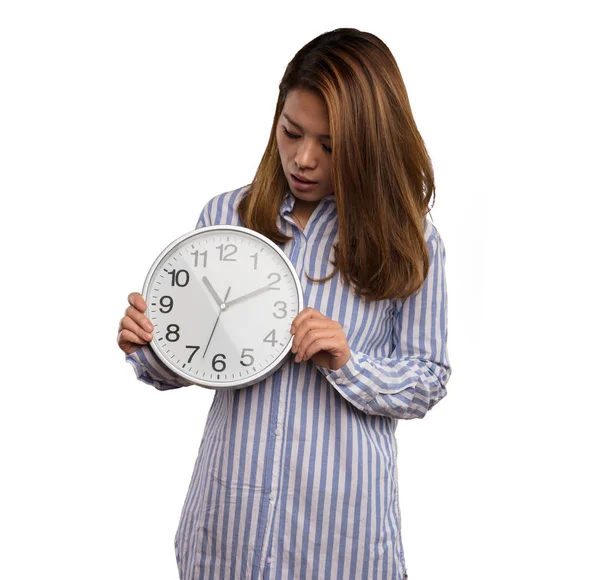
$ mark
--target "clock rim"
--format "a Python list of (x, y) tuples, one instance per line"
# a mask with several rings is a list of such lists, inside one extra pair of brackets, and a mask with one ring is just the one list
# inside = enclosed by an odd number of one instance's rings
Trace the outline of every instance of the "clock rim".
[[(298, 293), (298, 313), (304, 309), (304, 296), (300, 279), (293, 264), (286, 254), (271, 240), (262, 234), (244, 226), (228, 225), (221, 225), (217, 224), (194, 229), (172, 241), (157, 257), (146, 275), (142, 292), (147, 308), (145, 313), (148, 317), (149, 309), (148, 292), (153, 275), (162, 261), (176, 246), (200, 233), (219, 230), (239, 232), (252, 236), (264, 242), (277, 252), (287, 265), (292, 275)], [(251, 376), (233, 381), (212, 381), (198, 378), (186, 373), (171, 363), (160, 349), (155, 334), (149, 345), (162, 363), (179, 376), (197, 385), (213, 390), (234, 390), (244, 388), (261, 382), (276, 372), (283, 364), (291, 349), (294, 336), (290, 336), (288, 343), (282, 350), (279, 356), (262, 371)]]

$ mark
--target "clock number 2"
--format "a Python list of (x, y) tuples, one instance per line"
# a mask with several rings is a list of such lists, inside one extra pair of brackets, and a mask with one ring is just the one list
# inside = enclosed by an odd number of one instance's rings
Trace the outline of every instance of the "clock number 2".
[(277, 273), (270, 273), (268, 276), (269, 279), (274, 276), (277, 277), (275, 281), (268, 283), (272, 287), (269, 289), (274, 290), (280, 290), (279, 286), (278, 288), (273, 285), (276, 284), (281, 280), (281, 275)]

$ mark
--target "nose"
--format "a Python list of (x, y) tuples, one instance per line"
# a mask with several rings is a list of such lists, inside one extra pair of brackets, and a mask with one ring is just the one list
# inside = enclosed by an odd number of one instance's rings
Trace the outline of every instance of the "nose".
[(317, 159), (318, 145), (311, 144), (308, 140), (303, 139), (301, 143), (299, 143), (294, 160), (297, 166), (303, 168), (314, 169), (317, 164)]

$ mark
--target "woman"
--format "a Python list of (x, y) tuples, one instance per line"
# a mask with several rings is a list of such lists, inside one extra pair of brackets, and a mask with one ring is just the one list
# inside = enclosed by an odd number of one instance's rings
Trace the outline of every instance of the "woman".
[[(248, 388), (215, 393), (175, 539), (176, 557), (181, 578), (316, 578), (407, 579), (398, 498), (395, 430), (398, 419), (420, 418), (444, 396), (451, 371), (447, 354), (445, 252), (441, 236), (426, 216), (434, 188), (433, 169), (414, 121), (400, 71), (388, 47), (376, 36), (353, 29), (338, 29), (316, 37), (299, 51), (288, 65), (282, 80), (269, 142), (251, 185), (213, 197), (202, 211), (197, 227), (219, 224), (244, 225), (276, 241), (298, 270), (307, 307), (292, 321), (294, 355), (273, 376)], [(132, 293), (119, 329), (118, 343), (135, 369), (138, 378), (162, 390), (190, 385), (161, 364), (149, 347), (153, 326), (144, 314), (146, 306), (140, 293)]]

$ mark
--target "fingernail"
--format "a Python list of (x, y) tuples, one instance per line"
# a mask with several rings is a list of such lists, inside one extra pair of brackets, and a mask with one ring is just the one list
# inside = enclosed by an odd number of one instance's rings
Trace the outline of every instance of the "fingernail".
[(295, 331), (295, 327), (292, 325), (290, 329), (290, 333), (293, 334)]
[(149, 331), (153, 331), (154, 330), (154, 326), (150, 323), (146, 323), (146, 325), (145, 325), (147, 330)]

